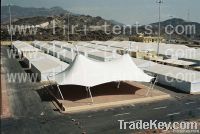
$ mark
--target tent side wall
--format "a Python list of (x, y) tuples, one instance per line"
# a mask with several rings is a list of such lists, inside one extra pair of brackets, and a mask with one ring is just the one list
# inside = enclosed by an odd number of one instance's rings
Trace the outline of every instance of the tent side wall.
[[(158, 82), (159, 83), (166, 86), (172, 87), (184, 92), (191, 93), (192, 89), (191, 84), (190, 82), (183, 81), (170, 77), (160, 74), (157, 74), (155, 75), (157, 75), (158, 79), (157, 78)], [(155, 73), (150, 72), (148, 71), (144, 71), (147, 73), (153, 75), (154, 75), (156, 74)]]
[(107, 61), (106, 58), (100, 57), (101, 56), (96, 56), (92, 54), (88, 54), (88, 57), (94, 59), (98, 61)]
[(191, 94), (200, 93), (200, 82), (193, 82), (195, 83), (191, 83)]
[(200, 65), (200, 58), (199, 60), (195, 59), (189, 59), (183, 58), (179, 58), (180, 60), (191, 61), (189, 62), (194, 62), (198, 65)]
[(57, 52), (56, 52), (53, 50), (49, 50), (49, 54), (52, 56), (57, 57), (58, 56)]
[(60, 54), (59, 55), (59, 59), (62, 61), (66, 62), (70, 64), (74, 61), (73, 60), (71, 57), (67, 57), (69, 56), (62, 54), (64, 55)]
[(42, 75), (40, 71), (33, 65), (31, 63), (31, 71), (35, 74), (37, 74), (37, 79), (38, 81), (42, 81), (43, 79), (42, 80)]

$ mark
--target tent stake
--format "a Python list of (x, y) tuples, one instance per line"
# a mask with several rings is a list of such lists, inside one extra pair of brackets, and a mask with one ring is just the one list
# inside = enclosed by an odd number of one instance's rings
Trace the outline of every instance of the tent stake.
[(59, 87), (59, 85), (57, 85), (58, 89), (62, 99), (64, 100), (64, 98), (61, 91)]

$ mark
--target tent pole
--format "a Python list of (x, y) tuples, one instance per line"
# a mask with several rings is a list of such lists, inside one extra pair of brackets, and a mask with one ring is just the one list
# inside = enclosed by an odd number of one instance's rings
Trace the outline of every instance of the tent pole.
[(146, 93), (146, 97), (149, 93), (151, 89), (151, 95), (152, 97), (152, 92), (154, 88), (155, 84), (157, 80), (157, 76), (153, 82), (151, 82), (152, 87), (151, 85), (150, 87), (147, 94)]
[(117, 87), (118, 89), (120, 85), (120, 81), (119, 80)]
[(29, 60), (29, 69), (31, 69), (31, 62)]
[(58, 89), (62, 99), (64, 100), (64, 98), (61, 91), (59, 87), (59, 85), (57, 85)]
[(87, 96), (87, 98), (89, 94), (88, 87), (86, 87)]
[(153, 92), (153, 91), (157, 78), (156, 79), (153, 84), (151, 88), (151, 97)]
[(152, 88), (152, 92), (154, 89), (154, 87), (157, 81), (158, 77), (157, 75), (155, 80), (154, 83), (154, 84)]
[(151, 83), (146, 94), (147, 97), (148, 95), (150, 90), (153, 83), (151, 81)]
[(92, 102), (93, 104), (93, 99), (90, 88), (89, 86), (88, 89)]

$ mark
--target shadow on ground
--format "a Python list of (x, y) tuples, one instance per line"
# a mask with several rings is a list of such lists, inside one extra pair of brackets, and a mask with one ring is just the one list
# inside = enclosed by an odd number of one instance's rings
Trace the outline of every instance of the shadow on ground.
[[(111, 83), (108, 83), (100, 85), (93, 87), (91, 87), (91, 92), (93, 97), (99, 96), (116, 95), (122, 95), (131, 94), (135, 94), (137, 90), (141, 89), (140, 88), (133, 85), (128, 84), (123, 82), (120, 83), (120, 87), (118, 89), (117, 86), (118, 83), (114, 82), (109, 82)], [(87, 90), (86, 92), (86, 87), (82, 86), (72, 85), (63, 85), (65, 86), (60, 86), (60, 89), (65, 100), (74, 101), (75, 101), (87, 98), (89, 97)], [(56, 85), (51, 85), (53, 86), (48, 86), (47, 88), (42, 88), (38, 90), (37, 91), (42, 101), (52, 101), (53, 99), (49, 93), (48, 91), (49, 89), (49, 91), (53, 93), (53, 94), (57, 99), (61, 99), (61, 97), (58, 89)]]
[(41, 101), (53, 101), (54, 99), (52, 95), (50, 95), (47, 89), (48, 88), (49, 90), (52, 90), (52, 92), (55, 92), (55, 91), (53, 91), (54, 89), (53, 90), (51, 89), (51, 86), (49, 86), (45, 88), (45, 87), (43, 87), (42, 88), (35, 91), (37, 92), (41, 99)]
[[(122, 82), (121, 81), (120, 86), (118, 89), (117, 86), (118, 83), (114, 82), (109, 82), (111, 83), (108, 83), (100, 85), (93, 87), (90, 88), (93, 97), (99, 96), (116, 95), (134, 94), (135, 94), (136, 91), (140, 89), (141, 88)], [(63, 85), (65, 86), (60, 86), (60, 89), (62, 93), (65, 100), (74, 101), (75, 101), (87, 98), (89, 97), (87, 90), (86, 92), (86, 87), (82, 86), (72, 85)], [(55, 96), (59, 99), (61, 99), (61, 97), (58, 90), (56, 86), (52, 86), (54, 87), (51, 89)]]

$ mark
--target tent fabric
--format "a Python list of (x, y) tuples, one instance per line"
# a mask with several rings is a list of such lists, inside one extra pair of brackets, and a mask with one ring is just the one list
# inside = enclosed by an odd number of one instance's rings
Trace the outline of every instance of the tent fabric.
[(145, 82), (149, 82), (154, 78), (146, 74), (140, 69), (137, 67), (128, 54), (126, 54), (117, 59), (107, 62), (101, 62), (92, 60), (84, 56), (79, 54), (80, 55), (77, 55), (71, 66), (62, 72), (61, 72), (49, 79), (53, 80), (52, 79), (56, 81), (58, 85), (78, 85), (82, 86), (91, 87), (102, 84), (114, 81), (132, 81)]

